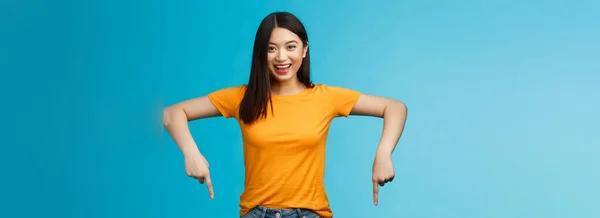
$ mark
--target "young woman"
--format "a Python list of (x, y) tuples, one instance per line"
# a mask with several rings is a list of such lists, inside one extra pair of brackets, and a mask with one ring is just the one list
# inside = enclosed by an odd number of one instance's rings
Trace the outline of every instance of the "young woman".
[(219, 116), (238, 119), (244, 143), (245, 189), (240, 198), (240, 216), (244, 218), (275, 217), (283, 218), (302, 217), (333, 217), (324, 188), (325, 143), (332, 118), (360, 115), (384, 118), (383, 132), (374, 158), (372, 179), (373, 183), (374, 205), (378, 204), (378, 187), (393, 180), (394, 172), (391, 155), (403, 131), (407, 112), (406, 105), (397, 100), (369, 95), (345, 88), (312, 83), (310, 77), (310, 61), (308, 37), (303, 24), (292, 14), (285, 12), (277, 12), (268, 15), (261, 23), (256, 34), (250, 76), (248, 84), (220, 89), (201, 97), (184, 101), (168, 107), (164, 111), (164, 126), (184, 155), (186, 174), (207, 185), (211, 200), (214, 196), (207, 160), (199, 151), (188, 127), (188, 121), (209, 117)]

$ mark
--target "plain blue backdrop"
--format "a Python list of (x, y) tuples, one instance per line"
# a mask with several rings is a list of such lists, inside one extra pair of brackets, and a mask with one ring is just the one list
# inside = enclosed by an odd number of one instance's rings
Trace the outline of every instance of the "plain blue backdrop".
[(243, 184), (242, 146), (239, 129), (233, 119), (214, 118), (193, 122), (189, 125), (200, 148), (211, 164), (215, 200), (209, 199), (206, 187), (185, 176), (182, 154), (161, 127), (161, 108), (177, 102), (201, 96), (218, 89), (247, 83), (254, 35), (262, 18), (272, 11), (289, 11), (296, 14), (306, 25), (309, 32), (314, 82), (351, 88), (366, 93), (403, 100), (409, 106), (409, 116), (404, 134), (393, 156), (397, 176), (394, 182), (380, 189), (380, 206), (374, 208), (370, 180), (373, 155), (382, 130), (382, 119), (355, 117), (334, 120), (328, 143), (326, 187), (336, 218), (386, 217), (397, 218), (600, 218), (597, 206), (600, 201), (599, 140), (600, 106), (600, 4), (593, 1), (286, 1), (227, 1), (222, 3), (195, 1), (25, 1), (2, 0), (0, 4), (0, 92), (2, 103), (0, 217), (114, 218), (119, 217), (237, 217)]

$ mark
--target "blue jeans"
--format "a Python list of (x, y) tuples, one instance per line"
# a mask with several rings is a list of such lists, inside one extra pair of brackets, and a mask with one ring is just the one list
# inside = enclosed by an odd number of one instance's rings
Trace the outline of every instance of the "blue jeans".
[(266, 208), (261, 206), (257, 206), (249, 211), (246, 215), (245, 215), (240, 218), (322, 218), (311, 210), (303, 209), (278, 209)]

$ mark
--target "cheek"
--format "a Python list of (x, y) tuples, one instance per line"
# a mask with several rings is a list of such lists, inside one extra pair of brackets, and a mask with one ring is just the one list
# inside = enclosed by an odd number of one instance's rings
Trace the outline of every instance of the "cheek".
[(301, 52), (295, 52), (292, 54), (290, 54), (290, 58), (293, 62), (297, 63), (301, 63), (303, 60), (303, 53)]
[(268, 53), (267, 56), (267, 61), (269, 65), (272, 65), (273, 61), (274, 57), (275, 59), (275, 54), (271, 53)]

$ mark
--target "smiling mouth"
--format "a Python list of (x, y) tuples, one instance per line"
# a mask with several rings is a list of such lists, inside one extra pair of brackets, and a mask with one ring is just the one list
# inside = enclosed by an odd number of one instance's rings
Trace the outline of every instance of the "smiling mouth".
[(283, 65), (275, 65), (274, 64), (275, 68), (280, 69), (285, 69), (291, 67), (291, 64), (287, 64)]
[(284, 65), (274, 65), (275, 68), (277, 73), (282, 74), (284, 74), (288, 72), (291, 67), (291, 64), (286, 64)]

